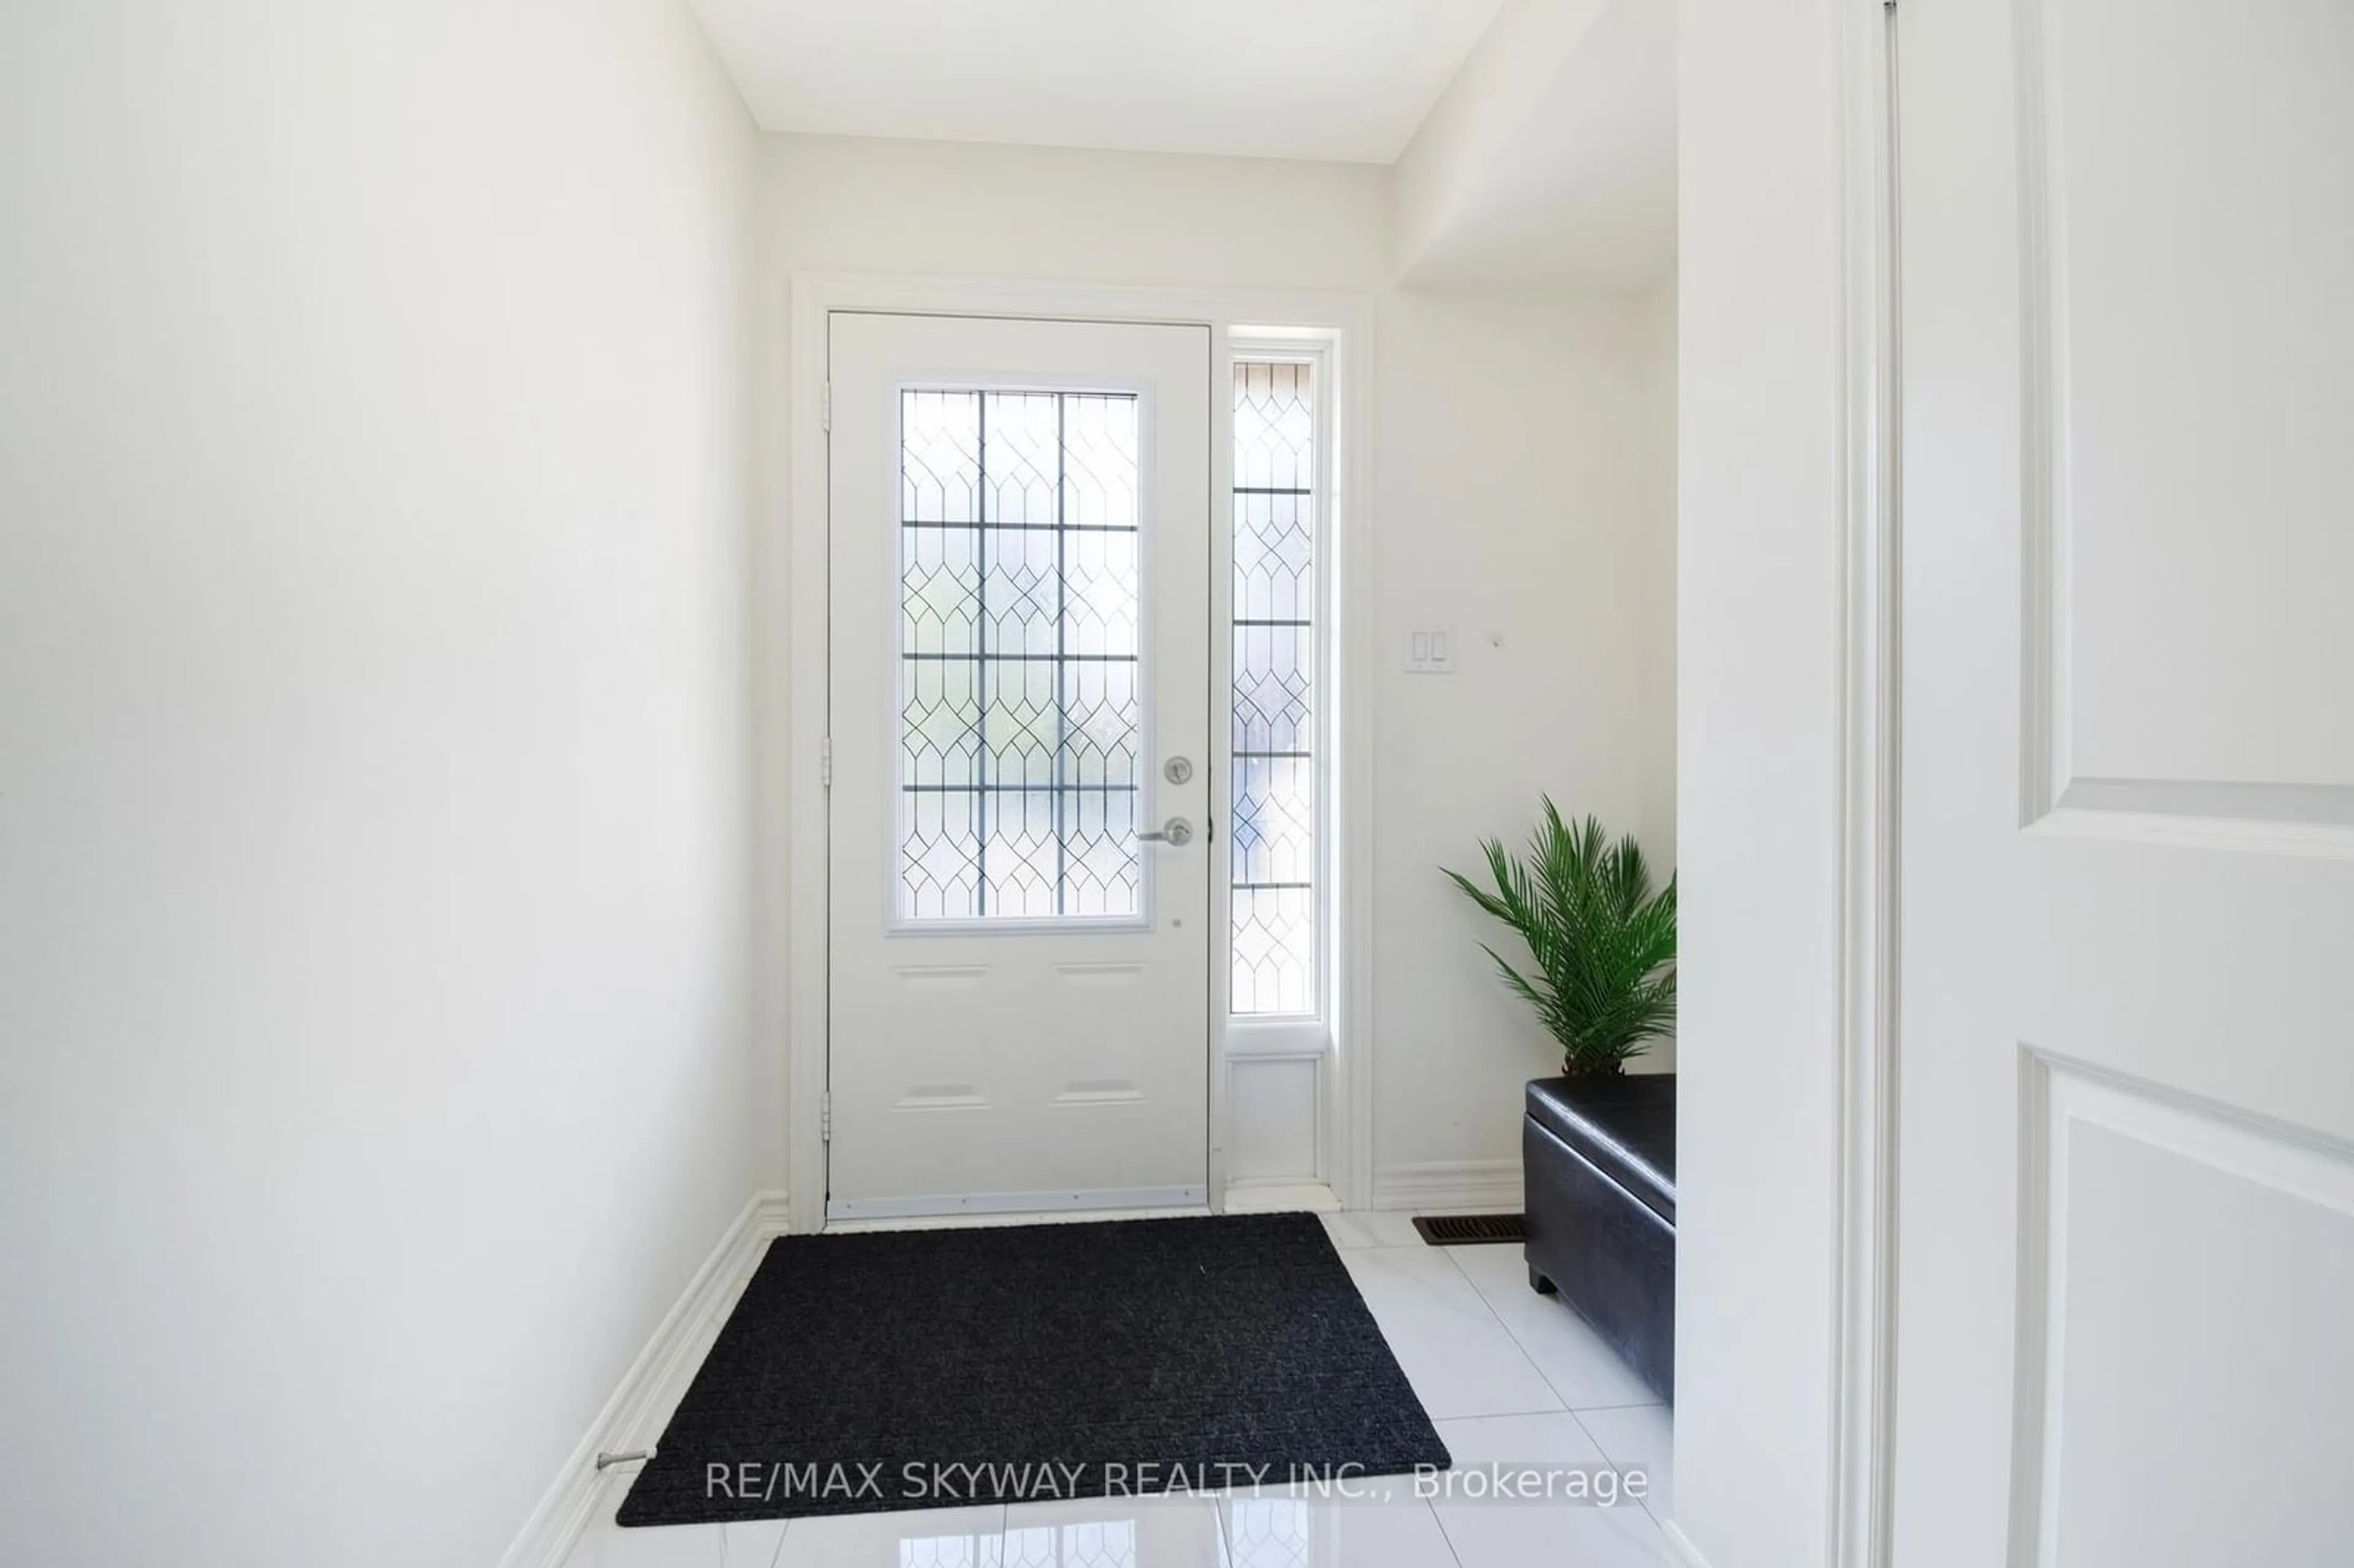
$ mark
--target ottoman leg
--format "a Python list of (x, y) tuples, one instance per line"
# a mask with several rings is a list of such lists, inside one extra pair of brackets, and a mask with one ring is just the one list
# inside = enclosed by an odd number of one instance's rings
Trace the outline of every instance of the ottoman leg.
[(1556, 1293), (1556, 1286), (1532, 1264), (1527, 1270), (1531, 1289), (1542, 1295), (1549, 1295)]

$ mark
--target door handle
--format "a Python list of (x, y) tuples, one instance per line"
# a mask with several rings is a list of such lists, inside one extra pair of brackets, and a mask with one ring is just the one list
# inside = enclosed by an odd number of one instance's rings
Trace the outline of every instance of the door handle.
[(1190, 842), (1193, 835), (1193, 825), (1182, 817), (1171, 817), (1161, 829), (1139, 832), (1136, 836), (1140, 842), (1165, 842), (1174, 848), (1182, 848)]

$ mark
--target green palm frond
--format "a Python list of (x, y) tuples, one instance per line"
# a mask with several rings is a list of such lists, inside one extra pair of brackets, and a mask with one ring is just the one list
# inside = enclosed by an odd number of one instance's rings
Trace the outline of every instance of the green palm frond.
[(1491, 947), (1485, 949), (1507, 986), (1531, 1005), (1563, 1048), (1566, 1073), (1615, 1073), (1652, 1039), (1671, 1031), (1676, 1017), (1676, 885), (1673, 878), (1655, 895), (1647, 861), (1631, 835), (1611, 842), (1596, 818), (1570, 824), (1548, 797), (1525, 859), (1513, 857), (1497, 840), (1481, 842), (1492, 888), (1449, 869), (1446, 874), (1478, 907), (1518, 935), (1531, 960), (1525, 970)]

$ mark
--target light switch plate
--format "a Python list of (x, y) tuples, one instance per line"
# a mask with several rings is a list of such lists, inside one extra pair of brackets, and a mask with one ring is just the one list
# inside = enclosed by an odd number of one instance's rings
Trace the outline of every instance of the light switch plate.
[(1405, 670), (1411, 673), (1446, 674), (1454, 673), (1457, 641), (1451, 628), (1425, 625), (1413, 628), (1408, 634)]

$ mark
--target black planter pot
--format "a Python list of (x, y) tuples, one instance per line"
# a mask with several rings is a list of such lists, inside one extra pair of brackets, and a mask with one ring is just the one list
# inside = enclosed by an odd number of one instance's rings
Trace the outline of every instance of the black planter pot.
[(1676, 1075), (1668, 1074), (1541, 1078), (1527, 1085), (1523, 1145), (1528, 1266), (1532, 1288), (1559, 1292), (1663, 1399), (1673, 1402)]

